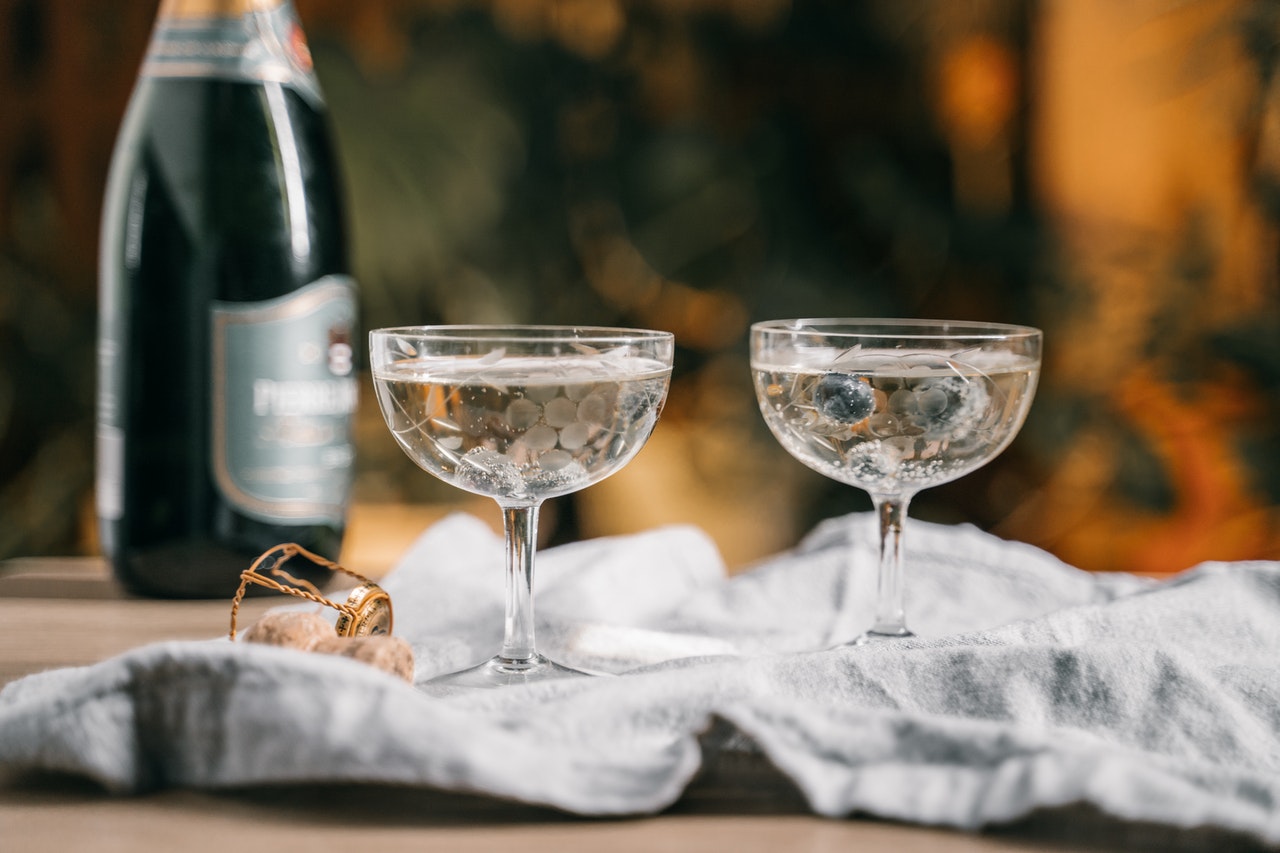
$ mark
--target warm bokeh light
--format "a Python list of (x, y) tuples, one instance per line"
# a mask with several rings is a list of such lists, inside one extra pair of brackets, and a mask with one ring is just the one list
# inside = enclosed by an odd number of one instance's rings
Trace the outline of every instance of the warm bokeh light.
[[(1272, 25), (1261, 4), (1237, 0), (971, 4), (730, 0), (296, 0), (331, 112), (346, 173), (365, 326), (436, 322), (620, 323), (674, 330), (680, 347), (668, 408), (649, 446), (623, 473), (547, 511), (548, 537), (560, 541), (686, 521), (710, 531), (734, 569), (788, 546), (821, 518), (866, 504), (794, 463), (764, 430), (747, 377), (745, 335), (752, 320), (803, 315), (908, 315), (1032, 323), (1046, 329), (1045, 373), (1029, 422), (1009, 452), (970, 479), (920, 494), (913, 515), (979, 526), (1045, 547), (1084, 569), (1172, 572), (1206, 559), (1280, 558), (1280, 296), (1277, 292), (1280, 138)], [(0, 463), (0, 557), (95, 552), (92, 487), (97, 225), (107, 163), (157, 3), (0, 1)], [(490, 506), (460, 498), (416, 470), (388, 439), (367, 386), (357, 429), (359, 476), (348, 549), (385, 567), (424, 525), (456, 508), (497, 521)]]

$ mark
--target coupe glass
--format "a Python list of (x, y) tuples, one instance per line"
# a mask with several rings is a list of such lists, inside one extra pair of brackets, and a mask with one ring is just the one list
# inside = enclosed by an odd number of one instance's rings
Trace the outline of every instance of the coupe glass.
[(880, 523), (880, 551), (874, 624), (852, 643), (913, 636), (905, 621), (903, 566), (903, 528), (911, 498), (922, 489), (954, 480), (988, 463), (1012, 441), (1025, 419), (1039, 377), (1042, 337), (1039, 329), (999, 324), (902, 319), (800, 319), (763, 322), (751, 326), (751, 365), (758, 402), (766, 423), (783, 447), (805, 465), (828, 477), (869, 492)]
[(371, 370), (382, 414), (395, 440), (415, 463), (441, 480), (472, 493), (493, 498), (501, 508), (505, 532), (507, 585), (503, 644), (497, 655), (480, 665), (435, 680), (462, 686), (492, 687), (544, 678), (586, 674), (548, 660), (535, 649), (532, 584), (539, 509), (545, 499), (578, 491), (607, 477), (632, 459), (648, 439), (666, 399), (673, 357), (674, 337), (668, 332), (607, 328), (536, 326), (424, 326), (374, 330), (370, 334)]

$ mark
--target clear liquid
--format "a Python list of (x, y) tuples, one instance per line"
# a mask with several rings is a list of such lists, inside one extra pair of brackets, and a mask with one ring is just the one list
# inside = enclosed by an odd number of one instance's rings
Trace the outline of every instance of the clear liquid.
[(772, 432), (792, 455), (823, 475), (878, 495), (910, 495), (919, 490), (954, 480), (980, 467), (1004, 449), (1020, 428), (1031, 402), (1040, 369), (1036, 361), (1006, 354), (969, 354), (964, 360), (938, 353), (905, 353), (896, 351), (838, 356), (833, 352), (822, 355), (810, 353), (787, 364), (753, 363), (753, 374), (762, 413)]
[(374, 370), (374, 382), (384, 416), (397, 442), (420, 467), (454, 486), (505, 502), (527, 504), (578, 490), (601, 480), (631, 459), (647, 440), (664, 404), (670, 371), (663, 363), (645, 358), (541, 357), (506, 357), (488, 365), (475, 358), (419, 358), (397, 362)]

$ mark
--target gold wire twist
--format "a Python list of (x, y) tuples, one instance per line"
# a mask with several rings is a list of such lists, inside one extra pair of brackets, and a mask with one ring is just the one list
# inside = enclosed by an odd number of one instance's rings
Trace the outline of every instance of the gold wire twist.
[[(241, 573), (241, 582), (233, 600), (230, 619), (230, 640), (235, 641), (237, 633), (237, 618), (239, 609), (248, 585), (255, 584), (333, 608), (353, 619), (357, 617), (357, 610), (345, 602), (340, 604), (324, 597), (316, 586), (305, 579), (297, 578), (284, 571), (281, 566), (295, 556), (302, 555), (313, 563), (347, 575), (357, 580), (361, 585), (374, 586), (374, 582), (358, 573), (317, 555), (295, 543), (283, 543), (268, 550), (258, 557), (250, 567)], [(260, 567), (269, 559), (274, 561), (264, 570), (271, 574), (284, 579), (290, 586), (279, 582), (260, 573)]]

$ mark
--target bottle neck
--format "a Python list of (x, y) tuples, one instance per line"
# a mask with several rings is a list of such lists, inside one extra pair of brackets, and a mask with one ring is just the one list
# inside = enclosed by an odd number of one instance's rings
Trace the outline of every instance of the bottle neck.
[(158, 20), (184, 20), (206, 18), (234, 18), (253, 12), (271, 11), (281, 6), (290, 4), (290, 0), (162, 0), (157, 16)]
[(140, 76), (145, 79), (210, 79), (258, 83), (270, 81), (292, 88), (316, 108), (323, 108), (323, 97), (314, 73), (311, 57), (291, 0), (162, 0)]

